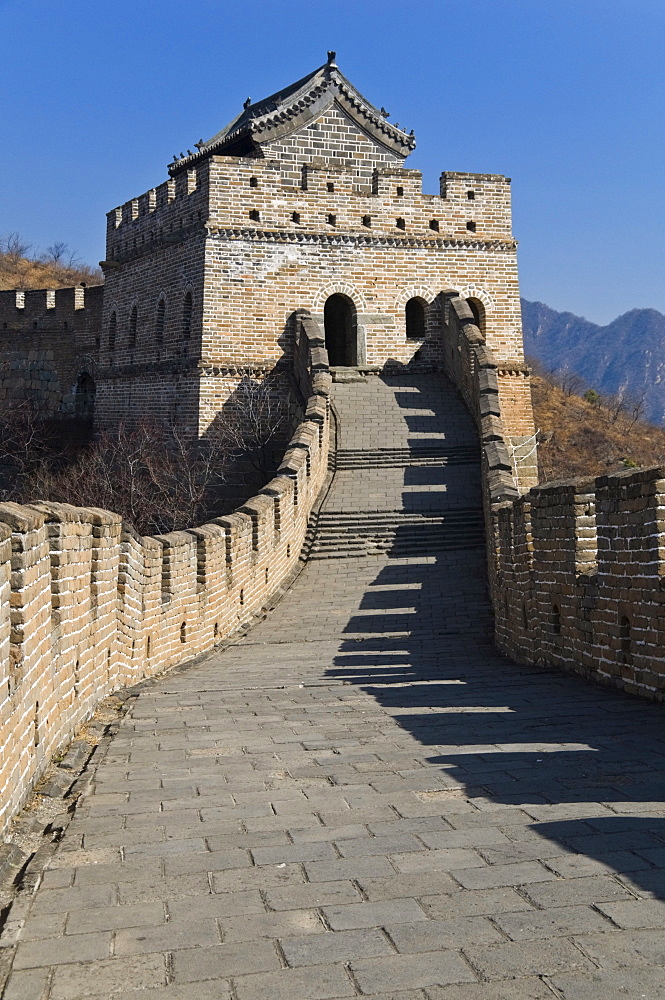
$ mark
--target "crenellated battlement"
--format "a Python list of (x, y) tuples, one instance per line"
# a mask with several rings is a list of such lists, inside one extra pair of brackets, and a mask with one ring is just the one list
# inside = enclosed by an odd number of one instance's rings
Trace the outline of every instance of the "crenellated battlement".
[(48, 330), (53, 332), (80, 328), (92, 318), (101, 320), (103, 289), (102, 285), (86, 287), (80, 286), (56, 289), (0, 291), (0, 331)]
[(665, 468), (630, 470), (596, 478), (548, 483), (523, 491), (535, 469), (520, 459), (521, 451), (507, 432), (499, 376), (501, 369), (486, 345), (469, 307), (454, 293), (448, 294), (444, 308), (444, 364), (475, 417), (482, 443), (485, 514), (488, 544), (488, 569), (495, 616), (495, 637), (498, 648), (517, 662), (538, 665), (550, 664), (655, 700), (665, 700)]
[(502, 176), (463, 174), (442, 174), (440, 195), (423, 194), (421, 171), (383, 165), (375, 169), (370, 187), (359, 184), (355, 175), (335, 163), (315, 162), (304, 165), (299, 185), (294, 184), (290, 175), (279, 161), (264, 161), (216, 156), (211, 165), (209, 219), (210, 229), (251, 228), (282, 230), (291, 233), (322, 232), (332, 234), (355, 233), (367, 238), (377, 235), (401, 238), (418, 238), (434, 242), (439, 237), (466, 239), (511, 240), (510, 181)]
[(205, 222), (207, 216), (209, 161), (205, 161), (111, 210), (107, 216), (106, 265), (139, 251), (147, 245), (169, 237), (191, 227)]
[(376, 167), (370, 183), (360, 184), (357, 177), (342, 165), (315, 158), (303, 166), (296, 185), (291, 170), (282, 161), (215, 156), (188, 170), (181, 171), (174, 178), (107, 213), (107, 264), (149, 250), (156, 241), (177, 237), (184, 229), (202, 223), (214, 230), (232, 228), (285, 230), (293, 232), (321, 231), (417, 237), (434, 240), (439, 236), (462, 239), (511, 239), (510, 180), (500, 175), (449, 173), (441, 174), (439, 195), (423, 194), (421, 171), (389, 166)]
[(665, 701), (665, 665), (662, 654), (665, 643), (665, 469), (654, 468), (542, 486), (532, 490), (517, 502), (497, 507), (495, 514), (496, 573), (494, 583), (497, 644), (502, 651), (521, 662), (550, 663), (647, 697)]

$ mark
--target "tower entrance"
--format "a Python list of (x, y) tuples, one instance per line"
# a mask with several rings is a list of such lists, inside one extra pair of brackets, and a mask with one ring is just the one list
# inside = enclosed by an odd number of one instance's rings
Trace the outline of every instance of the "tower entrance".
[(337, 293), (330, 296), (325, 302), (324, 313), (325, 344), (329, 357), (330, 366), (356, 366), (358, 362), (357, 327), (356, 312), (355, 307), (351, 299), (342, 294)]

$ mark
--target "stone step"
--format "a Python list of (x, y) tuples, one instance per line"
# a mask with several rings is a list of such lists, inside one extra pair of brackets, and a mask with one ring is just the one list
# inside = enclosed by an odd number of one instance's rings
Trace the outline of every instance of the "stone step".
[(483, 530), (483, 521), (479, 518), (454, 521), (437, 520), (424, 523), (415, 523), (411, 522), (401, 523), (379, 522), (359, 524), (355, 523), (336, 525), (319, 525), (317, 537), (344, 537), (355, 534), (363, 537), (369, 534), (407, 534), (425, 537), (429, 534), (453, 531), (457, 532), (474, 529)]
[(473, 508), (427, 516), (407, 514), (400, 512), (368, 512), (361, 515), (321, 515), (315, 532), (312, 528), (309, 538), (309, 558), (329, 558), (385, 552), (395, 555), (425, 554), (436, 551), (482, 547), (485, 543), (484, 526), (481, 510)]
[(414, 512), (394, 512), (388, 511), (349, 513), (340, 512), (322, 513), (318, 519), (317, 526), (319, 531), (329, 528), (337, 527), (341, 528), (358, 526), (364, 530), (372, 525), (381, 526), (400, 526), (411, 525), (422, 527), (443, 524), (483, 523), (483, 515), (481, 509), (471, 508), (452, 508), (444, 511), (435, 510), (422, 513)]
[(433, 555), (438, 552), (449, 551), (478, 550), (484, 548), (484, 539), (467, 536), (463, 538), (443, 540), (433, 543), (418, 545), (401, 544), (396, 542), (383, 544), (373, 543), (367, 540), (360, 544), (347, 547), (341, 546), (336, 546), (329, 549), (314, 545), (309, 555), (310, 560), (363, 557), (374, 554), (386, 554), (394, 558), (406, 558), (412, 556), (422, 556)]
[(399, 467), (414, 465), (436, 466), (477, 463), (480, 457), (477, 445), (442, 447), (437, 446), (404, 448), (390, 448), (367, 451), (345, 449), (337, 451), (336, 462), (337, 470), (368, 468)]

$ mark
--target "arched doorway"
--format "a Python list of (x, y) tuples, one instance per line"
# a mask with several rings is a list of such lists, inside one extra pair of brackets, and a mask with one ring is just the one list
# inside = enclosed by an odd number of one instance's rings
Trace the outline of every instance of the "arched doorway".
[(355, 307), (351, 299), (344, 295), (336, 293), (330, 296), (325, 302), (324, 313), (325, 344), (329, 357), (330, 366), (356, 366), (358, 362), (357, 327), (356, 312)]
[(94, 380), (86, 371), (79, 375), (76, 386), (75, 393), (75, 414), (78, 419), (92, 423), (94, 416), (94, 410), (96, 387)]

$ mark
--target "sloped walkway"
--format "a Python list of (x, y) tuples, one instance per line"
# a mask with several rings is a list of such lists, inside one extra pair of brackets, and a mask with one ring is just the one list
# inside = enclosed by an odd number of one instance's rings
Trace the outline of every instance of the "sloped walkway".
[(329, 1000), (360, 996), (384, 1000), (658, 1000), (665, 997), (665, 811), (663, 783), (665, 740), (662, 709), (563, 675), (511, 665), (492, 652), (485, 589), (476, 444), (471, 423), (453, 389), (430, 376), (408, 375), (334, 387), (341, 424), (339, 469), (322, 517), (312, 560), (278, 609), (234, 647), (146, 686), (99, 767), (94, 792), (80, 806), (37, 892), (23, 930), (4, 1000), (138, 1000)]

